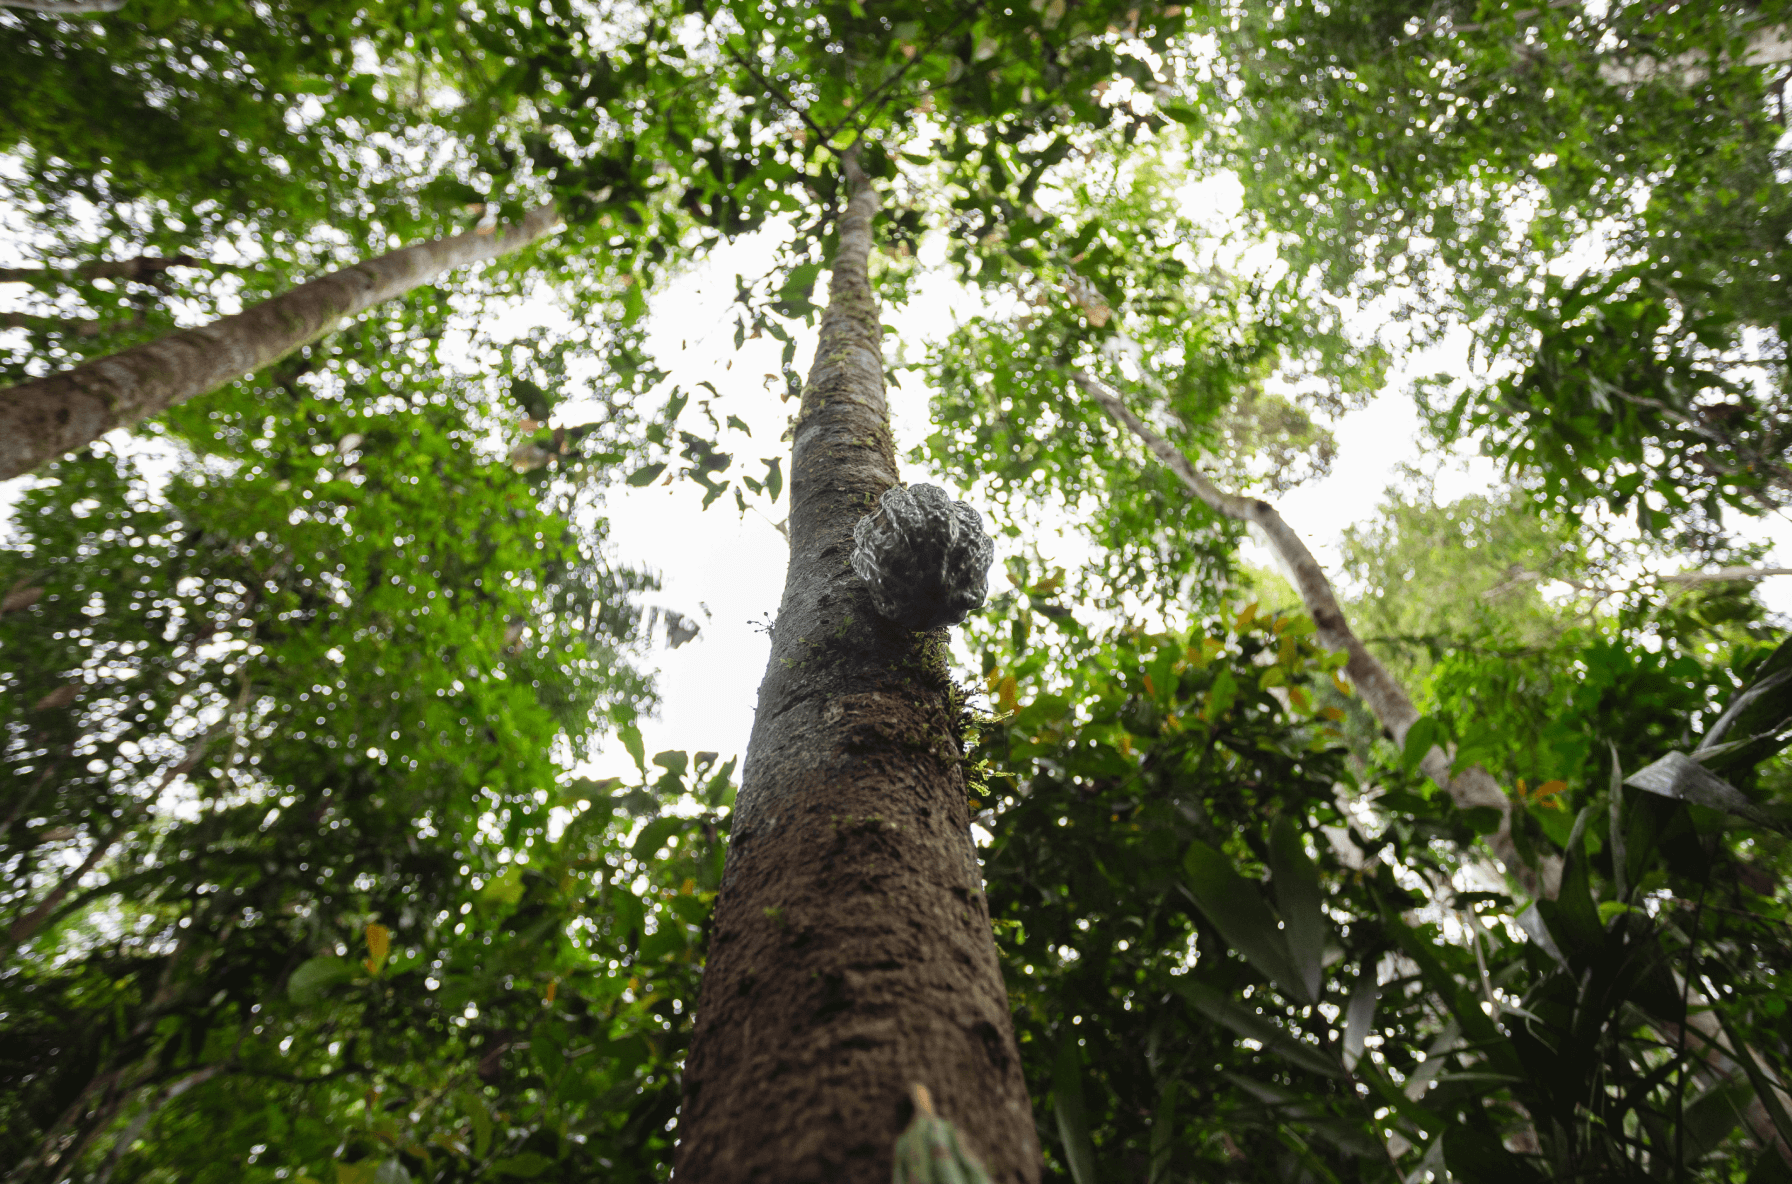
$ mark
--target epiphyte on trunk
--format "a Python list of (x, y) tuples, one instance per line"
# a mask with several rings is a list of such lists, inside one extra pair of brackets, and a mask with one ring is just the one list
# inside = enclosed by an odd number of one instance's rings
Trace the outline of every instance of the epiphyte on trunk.
[(994, 556), (994, 540), (984, 531), (980, 514), (966, 503), (952, 500), (943, 489), (926, 484), (886, 489), (876, 510), (860, 519), (855, 528), (851, 567), (870, 589), (874, 607), (881, 615), (909, 629), (918, 631), (960, 623), (985, 601), (988, 571)]

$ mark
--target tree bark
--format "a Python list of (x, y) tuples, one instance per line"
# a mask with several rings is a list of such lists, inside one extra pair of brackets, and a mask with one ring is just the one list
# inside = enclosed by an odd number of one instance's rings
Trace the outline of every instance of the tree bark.
[[(1348, 654), (1346, 668), (1365, 705), (1400, 746), (1420, 716), (1403, 687), (1354, 634), (1321, 566), (1298, 536), (1269, 502), (1225, 493), (1195, 469), (1187, 457), (1133, 414), (1119, 397), (1080, 369), (1070, 375), (1077, 385), (1122, 426), (1139, 438), (1200, 500), (1221, 515), (1258, 526), (1289, 573), (1323, 645)], [(1419, 768), (1436, 784), (1445, 790), (1458, 808), (1490, 808), (1500, 812), (1500, 826), (1487, 842), (1507, 870), (1532, 894), (1553, 897), (1560, 886), (1560, 860), (1548, 856), (1535, 868), (1521, 858), (1511, 835), (1511, 802), (1489, 773), (1478, 765), (1452, 777), (1449, 756), (1435, 745), (1425, 755)]]
[[(219, 271), (236, 270), (230, 265), (217, 264), (182, 254), (170, 257), (140, 256), (123, 260), (95, 260), (66, 269), (52, 268), (0, 268), (0, 283), (24, 283), (88, 281), (100, 279), (121, 279), (141, 283), (153, 283), (170, 268), (207, 268)], [(10, 6), (0, 0), (0, 7)]]
[(793, 430), (789, 568), (743, 775), (686, 1072), (677, 1178), (705, 1184), (888, 1184), (895, 1140), (912, 1117), (911, 1086), (923, 1084), (999, 1184), (1030, 1184), (1039, 1178), (1040, 1158), (976, 855), (954, 726), (958, 707), (946, 668), (946, 630), (913, 634), (876, 615), (866, 588), (848, 567), (854, 525), (898, 479), (884, 391), (880, 320), (865, 271), (878, 199), (853, 159), (847, 159), (849, 190), (817, 352)]
[(60, 373), (0, 391), (0, 480), (18, 476), (64, 453), (85, 446), (111, 429), (130, 425), (265, 366), (334, 329), (342, 321), (458, 267), (500, 256), (537, 240), (559, 224), (558, 215), (550, 203), (532, 210), (519, 224), (490, 233), (473, 232), (406, 247), (316, 279), (248, 309), (199, 328), (183, 330)]
[(125, 0), (0, 0), (0, 7), (24, 10), (53, 15), (95, 15), (118, 11), (124, 7)]

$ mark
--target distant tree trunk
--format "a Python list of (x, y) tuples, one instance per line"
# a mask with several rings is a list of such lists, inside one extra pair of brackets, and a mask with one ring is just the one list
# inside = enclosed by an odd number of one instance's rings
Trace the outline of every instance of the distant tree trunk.
[(560, 223), (552, 204), (530, 211), (519, 224), (487, 233), (473, 232), (405, 247), (304, 284), (249, 309), (198, 328), (184, 330), (50, 376), (0, 391), (0, 480), (18, 476), (66, 452), (83, 447), (113, 428), (128, 426), (186, 400), (211, 391), (264, 366), (331, 331), (344, 320), (460, 266), (501, 256), (540, 238)]
[(911, 1086), (923, 1085), (999, 1184), (1037, 1181), (1039, 1153), (973, 841), (954, 722), (958, 709), (946, 669), (945, 630), (913, 634), (875, 615), (865, 587), (848, 566), (854, 525), (899, 478), (884, 396), (880, 319), (865, 271), (878, 199), (853, 159), (846, 161), (849, 191), (817, 353), (794, 428), (788, 573), (747, 756), (686, 1072), (676, 1178), (698, 1184), (889, 1184), (894, 1142), (912, 1116)]

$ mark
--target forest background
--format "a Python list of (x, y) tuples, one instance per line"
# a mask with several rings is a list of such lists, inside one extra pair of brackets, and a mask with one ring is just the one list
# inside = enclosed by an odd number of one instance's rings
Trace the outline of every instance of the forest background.
[[(0, 14), (9, 228), (7, 378), (18, 383), (191, 326), (401, 244), (516, 225), (548, 201), (563, 226), (480, 269), (441, 274), (240, 380), (50, 462), (22, 493), (3, 561), (7, 755), (0, 1137), (16, 1180), (664, 1178), (677, 1128), (679, 1077), (734, 788), (732, 753), (647, 751), (653, 651), (700, 623), (654, 594), (654, 559), (605, 541), (611, 490), (692, 484), (709, 514), (782, 521), (779, 423), (750, 422), (733, 383), (793, 393), (840, 196), (836, 149), (858, 138), (886, 201), (874, 281), (890, 311), (962, 290), (952, 328), (885, 360), (929, 413), (912, 460), (967, 492), (1003, 537), (994, 598), (963, 633), (958, 676), (980, 708), (962, 732), (998, 944), (1049, 1172), (1068, 1179), (1781, 1179), (1788, 1171), (1785, 867), (1787, 656), (1756, 583), (1771, 563), (1759, 524), (1786, 504), (1784, 14), (1772, 6), (1101, 6), (538, 6), (250, 8), (132, 1), (123, 6), (9, 5)], [(1333, 427), (1378, 391), (1417, 402), (1435, 453), (1476, 448), (1501, 466), (1497, 487), (1453, 502), (1410, 484), (1337, 547), (1347, 618), (1414, 705), (1390, 717), (1307, 589), (1241, 560), (1242, 525), (1176, 476), (1092, 391), (1116, 396), (1222, 489), (1275, 500), (1339, 463)], [(733, 282), (722, 375), (679, 374), (646, 341), (687, 269), (757, 231), (765, 259)], [(1426, 380), (1407, 355), (1443, 339), (1470, 342), (1473, 365)], [(1241, 216), (1218, 225), (1188, 186), (1235, 177)], [(607, 739), (629, 754), (626, 775), (588, 764)], [(1084, 534), (1054, 555), (1044, 533), (1069, 520)]]

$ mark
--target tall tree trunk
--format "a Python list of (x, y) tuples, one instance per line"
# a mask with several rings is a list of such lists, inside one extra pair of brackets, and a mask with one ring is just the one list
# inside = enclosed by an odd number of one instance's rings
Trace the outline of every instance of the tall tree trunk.
[(677, 1177), (698, 1184), (888, 1184), (894, 1142), (912, 1116), (911, 1086), (923, 1085), (999, 1184), (1037, 1181), (1039, 1154), (973, 841), (954, 725), (958, 709), (945, 664), (945, 631), (910, 633), (876, 615), (865, 587), (848, 566), (854, 524), (899, 480), (884, 394), (880, 319), (865, 271), (878, 197), (849, 157), (849, 191), (817, 353), (793, 431), (789, 568), (747, 756), (686, 1073)]
[[(1346, 669), (1364, 703), (1399, 746), (1404, 744), (1408, 732), (1420, 716), (1403, 687), (1353, 632), (1322, 568), (1300, 538), (1267, 501), (1225, 493), (1199, 472), (1182, 452), (1143, 423), (1118, 396), (1082, 370), (1071, 374), (1074, 382), (1119, 424), (1131, 432), (1203, 502), (1221, 515), (1258, 526), (1283, 564), (1314, 623), (1320, 644), (1348, 654)], [(1477, 765), (1453, 777), (1449, 756), (1435, 745), (1423, 757), (1420, 768), (1463, 809), (1485, 807), (1499, 811), (1501, 824), (1487, 841), (1505, 867), (1532, 894), (1554, 897), (1560, 882), (1561, 860), (1546, 856), (1536, 868), (1521, 858), (1511, 835), (1511, 802), (1489, 773)]]
[(473, 232), (406, 247), (316, 279), (236, 314), (0, 391), (0, 480), (18, 476), (64, 453), (85, 446), (111, 429), (130, 425), (265, 366), (334, 329), (342, 321), (458, 267), (504, 255), (542, 237), (558, 225), (559, 216), (551, 204), (538, 207), (513, 226), (486, 233)]

